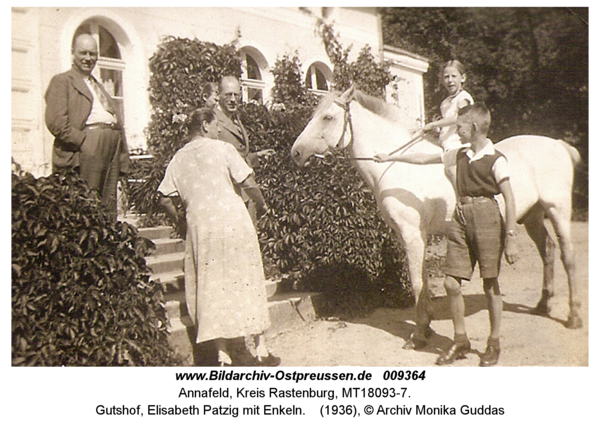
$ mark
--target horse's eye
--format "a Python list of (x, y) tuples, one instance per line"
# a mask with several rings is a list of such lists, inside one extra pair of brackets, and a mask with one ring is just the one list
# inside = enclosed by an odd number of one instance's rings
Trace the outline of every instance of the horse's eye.
[(328, 121), (334, 120), (332, 119), (334, 118), (330, 115), (324, 115), (323, 118), (323, 120)]

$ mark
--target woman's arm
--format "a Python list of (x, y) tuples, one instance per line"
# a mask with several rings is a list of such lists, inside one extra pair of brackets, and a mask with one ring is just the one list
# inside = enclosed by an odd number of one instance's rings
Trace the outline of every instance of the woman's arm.
[(185, 238), (187, 230), (187, 225), (184, 219), (180, 217), (174, 204), (171, 198), (159, 192), (160, 198), (160, 203), (167, 216), (171, 221), (174, 225), (177, 232), (181, 238)]
[(267, 206), (262, 193), (260, 189), (253, 176), (249, 175), (240, 185), (248, 196), (255, 202), (256, 208), (257, 217), (260, 217), (265, 214), (267, 210)]

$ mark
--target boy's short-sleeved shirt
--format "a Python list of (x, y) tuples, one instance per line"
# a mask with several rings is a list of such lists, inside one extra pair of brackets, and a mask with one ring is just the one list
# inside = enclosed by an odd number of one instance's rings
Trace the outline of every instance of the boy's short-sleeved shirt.
[(503, 227), (501, 215), (497, 202), (492, 198), (499, 193), (499, 184), (509, 178), (508, 163), (504, 155), (494, 149), (492, 142), (488, 140), (483, 149), (476, 153), (469, 147), (455, 149), (442, 154), (445, 170), (455, 189), (457, 198), (457, 204), (446, 235), (448, 243), (444, 273), (463, 279), (470, 279), (475, 265), (479, 263), (481, 278), (493, 278), (498, 277), (503, 248)]
[[(475, 196), (492, 196), (499, 193), (498, 185), (509, 178), (508, 162), (502, 154), (495, 150), (493, 143), (488, 138), (487, 143), (483, 149), (476, 153), (472, 150), (470, 146), (466, 146), (448, 151), (441, 154), (447, 177), (449, 178), (455, 190), (458, 197), (466, 195)], [(495, 188), (488, 187), (476, 189), (474, 193), (464, 193), (469, 190), (464, 186), (465, 176), (457, 177), (457, 162), (466, 155), (469, 166), (473, 166), (474, 169), (480, 167), (481, 163), (475, 163), (482, 159), (485, 162), (493, 161), (491, 168)], [(472, 185), (469, 189), (473, 190)], [(496, 157), (494, 161), (493, 157)]]

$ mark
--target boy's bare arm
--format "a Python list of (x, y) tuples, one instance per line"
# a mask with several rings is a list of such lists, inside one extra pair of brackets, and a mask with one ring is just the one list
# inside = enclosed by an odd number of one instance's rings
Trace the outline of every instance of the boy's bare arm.
[(373, 157), (375, 161), (379, 163), (391, 161), (402, 162), (413, 164), (423, 165), (432, 164), (438, 164), (442, 163), (442, 156), (438, 153), (419, 153), (397, 154), (391, 155), (383, 153), (378, 153)]
[(509, 179), (503, 181), (499, 184), (499, 188), (504, 198), (506, 208), (505, 215), (507, 236), (506, 234), (505, 254), (506, 260), (511, 264), (515, 263), (518, 259), (518, 247), (516, 239), (516, 209), (514, 196)]

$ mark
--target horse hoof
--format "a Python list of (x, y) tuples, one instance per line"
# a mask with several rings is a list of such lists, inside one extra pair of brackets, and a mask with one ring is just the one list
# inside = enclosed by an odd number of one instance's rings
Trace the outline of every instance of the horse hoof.
[(422, 332), (414, 332), (410, 337), (408, 341), (403, 345), (403, 349), (408, 350), (417, 350), (421, 349), (427, 345), (427, 338), (431, 336), (434, 332), (429, 326)]
[(577, 315), (573, 315), (575, 316), (569, 316), (569, 317), (565, 325), (567, 329), (579, 329), (583, 327), (583, 322), (581, 318)]
[(548, 316), (550, 312), (550, 309), (549, 309), (547, 304), (543, 303), (539, 302), (536, 307), (531, 310), (531, 313), (535, 315), (544, 316)]
[(404, 351), (405, 350), (418, 350), (426, 346), (426, 342), (419, 340), (413, 340), (411, 337), (403, 346)]

